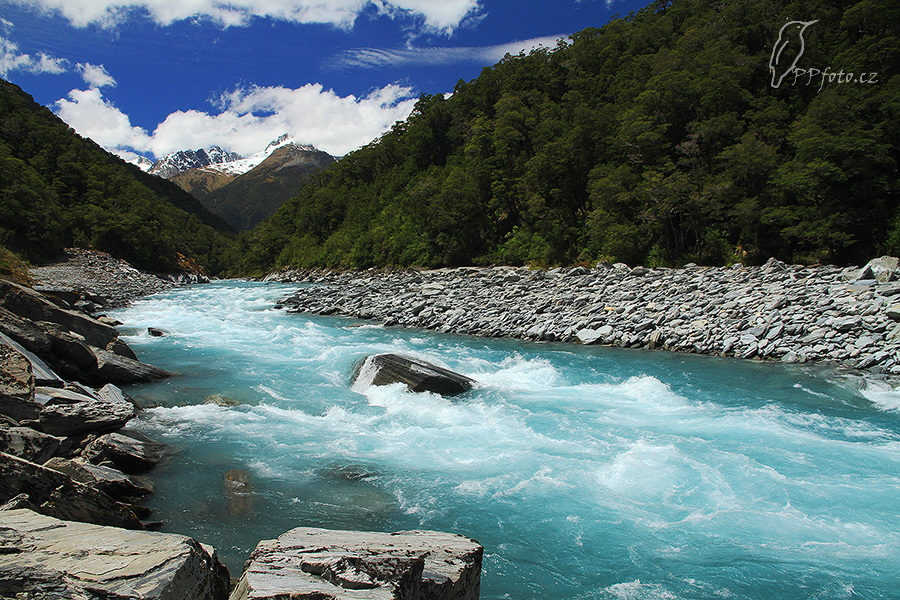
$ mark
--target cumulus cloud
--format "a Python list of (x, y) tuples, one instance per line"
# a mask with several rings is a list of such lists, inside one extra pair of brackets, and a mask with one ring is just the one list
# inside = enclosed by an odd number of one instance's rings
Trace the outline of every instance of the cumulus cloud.
[(100, 65), (95, 65), (88, 63), (78, 63), (76, 68), (81, 74), (85, 82), (92, 88), (98, 88), (107, 86), (116, 87), (116, 80), (107, 72), (104, 66)]
[(430, 47), (395, 49), (362, 48), (345, 51), (338, 54), (329, 61), (332, 66), (340, 68), (369, 68), (446, 65), (467, 62), (489, 65), (497, 62), (507, 54), (516, 55), (521, 52), (528, 52), (539, 47), (554, 49), (559, 39), (566, 39), (567, 35), (557, 35), (535, 38), (497, 45), (478, 47)]
[(315, 23), (328, 24), (343, 28), (350, 28), (360, 14), (374, 11), (395, 18), (412, 18), (421, 20), (427, 30), (448, 33), (457, 27), (467, 18), (477, 14), (480, 0), (267, 0), (263, 1), (255, 0), (11, 0), (26, 6), (61, 15), (79, 28), (92, 24), (111, 27), (138, 14), (148, 16), (162, 26), (181, 20), (205, 18), (226, 27), (246, 25), (255, 18), (269, 18), (299, 23)]
[[(53, 57), (45, 53), (39, 53), (35, 56), (20, 51), (18, 45), (3, 35), (0, 35), (0, 76), (6, 78), (11, 72), (19, 71), (39, 74), (43, 73), (52, 74), (59, 74), (67, 71), (68, 61)], [(0, 19), (0, 27), (5, 35), (14, 25), (5, 19)]]
[(308, 143), (334, 155), (343, 155), (373, 140), (409, 115), (416, 101), (411, 88), (392, 84), (373, 91), (365, 97), (340, 96), (318, 84), (309, 84), (300, 88), (270, 87), (237, 88), (217, 100), (217, 114), (196, 110), (178, 111), (171, 114), (150, 133), (133, 125), (127, 115), (103, 97), (100, 89), (74, 90), (56, 104), (56, 113), (80, 134), (93, 140), (108, 150), (124, 157), (133, 157), (135, 153), (159, 157), (178, 150), (216, 145), (246, 155), (260, 151), (273, 139), (285, 132), (291, 132), (298, 142)]
[(57, 115), (82, 136), (89, 138), (110, 151), (122, 151), (129, 148), (139, 150), (148, 148), (152, 139), (143, 129), (132, 125), (128, 116), (103, 97), (100, 89), (96, 87), (86, 90), (72, 90), (66, 99), (59, 100), (56, 104)]

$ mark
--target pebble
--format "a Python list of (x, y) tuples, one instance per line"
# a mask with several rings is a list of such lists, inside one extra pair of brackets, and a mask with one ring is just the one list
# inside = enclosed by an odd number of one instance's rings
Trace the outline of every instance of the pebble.
[(507, 267), (466, 267), (454, 269), (335, 272), (285, 270), (269, 274), (264, 281), (309, 283), (278, 303), (291, 312), (337, 315), (374, 320), (390, 326), (412, 327), (468, 335), (632, 347), (798, 363), (828, 360), (853, 369), (877, 369), (877, 373), (900, 371), (900, 317), (896, 301), (891, 301), (900, 271), (863, 281), (853, 277), (867, 268), (789, 265), (771, 258), (764, 266), (701, 267), (691, 264), (679, 269), (631, 268), (621, 264), (549, 270)]

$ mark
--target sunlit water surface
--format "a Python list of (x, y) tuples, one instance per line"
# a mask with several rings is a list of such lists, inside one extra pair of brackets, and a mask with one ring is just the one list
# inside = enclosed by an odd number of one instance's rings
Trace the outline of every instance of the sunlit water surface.
[[(153, 473), (157, 493), (148, 501), (167, 531), (183, 533), (215, 546), (235, 577), (255, 544), (298, 526), (388, 531), (426, 529), (463, 533), (485, 545), (482, 598), (545, 599), (900, 598), (900, 391), (825, 370), (659, 352), (471, 338), (391, 328), (346, 319), (285, 314), (273, 305), (297, 286), (228, 281), (181, 289), (144, 299), (114, 313), (125, 324), (119, 328), (142, 360), (180, 373), (169, 380), (125, 390), (150, 408), (131, 426), (173, 445), (177, 453)], [(424, 358), (477, 379), (478, 388), (455, 399), (407, 391), (400, 385), (354, 390), (350, 382), (354, 364), (364, 356), (385, 351)], [(231, 494), (227, 477), (250, 482), (252, 496)], [(215, 393), (241, 404), (231, 407), (203, 403)], [(168, 331), (165, 337), (149, 337), (148, 325)]]

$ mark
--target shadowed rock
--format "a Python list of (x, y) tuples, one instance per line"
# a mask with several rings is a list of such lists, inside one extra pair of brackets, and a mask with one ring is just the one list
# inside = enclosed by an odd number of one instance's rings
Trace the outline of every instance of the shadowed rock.
[(136, 432), (131, 431), (109, 433), (94, 440), (83, 450), (82, 457), (93, 464), (97, 464), (105, 460), (109, 460), (119, 469), (128, 474), (135, 474), (148, 471), (161, 461), (166, 452), (166, 445), (151, 440), (145, 436)]
[(95, 465), (76, 459), (67, 459), (59, 457), (54, 457), (47, 461), (44, 466), (67, 475), (73, 480), (97, 489), (105, 493), (116, 500), (124, 502), (133, 502), (153, 492), (152, 486), (129, 476), (116, 469), (100, 465)]
[(105, 494), (86, 485), (74, 481), (65, 474), (0, 452), (0, 503), (4, 503), (21, 494), (27, 494), (29, 505), (39, 512), (56, 518), (133, 529), (142, 529), (142, 525), (130, 508), (117, 502)]
[(476, 382), (465, 376), (421, 360), (392, 354), (381, 354), (367, 357), (358, 364), (354, 378), (355, 385), (363, 387), (370, 385), (388, 385), (399, 382), (405, 384), (410, 391), (419, 392), (427, 391), (447, 396), (457, 395), (469, 391)]

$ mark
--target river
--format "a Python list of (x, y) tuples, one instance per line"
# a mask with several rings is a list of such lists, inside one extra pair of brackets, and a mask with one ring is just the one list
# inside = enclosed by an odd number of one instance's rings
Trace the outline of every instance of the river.
[[(285, 314), (274, 303), (298, 286), (231, 281), (182, 288), (146, 298), (111, 314), (125, 323), (119, 329), (141, 360), (180, 373), (169, 380), (125, 389), (148, 409), (129, 426), (169, 443), (176, 453), (151, 474), (157, 490), (148, 503), (164, 527), (214, 545), (235, 578), (254, 545), (297, 526), (380, 530), (430, 529), (465, 534), (485, 546), (481, 596), (485, 599), (720, 599), (900, 598), (900, 390), (823, 367), (788, 365), (640, 350), (476, 338), (393, 328), (342, 318)], [(407, 354), (456, 370), (480, 382), (475, 390), (453, 399), (407, 391), (400, 385), (354, 390), (350, 382), (355, 362), (380, 351)], [(248, 495), (232, 494), (236, 478), (253, 491)], [(205, 403), (214, 394), (236, 407)], [(149, 336), (148, 326), (166, 330), (164, 337)]]

